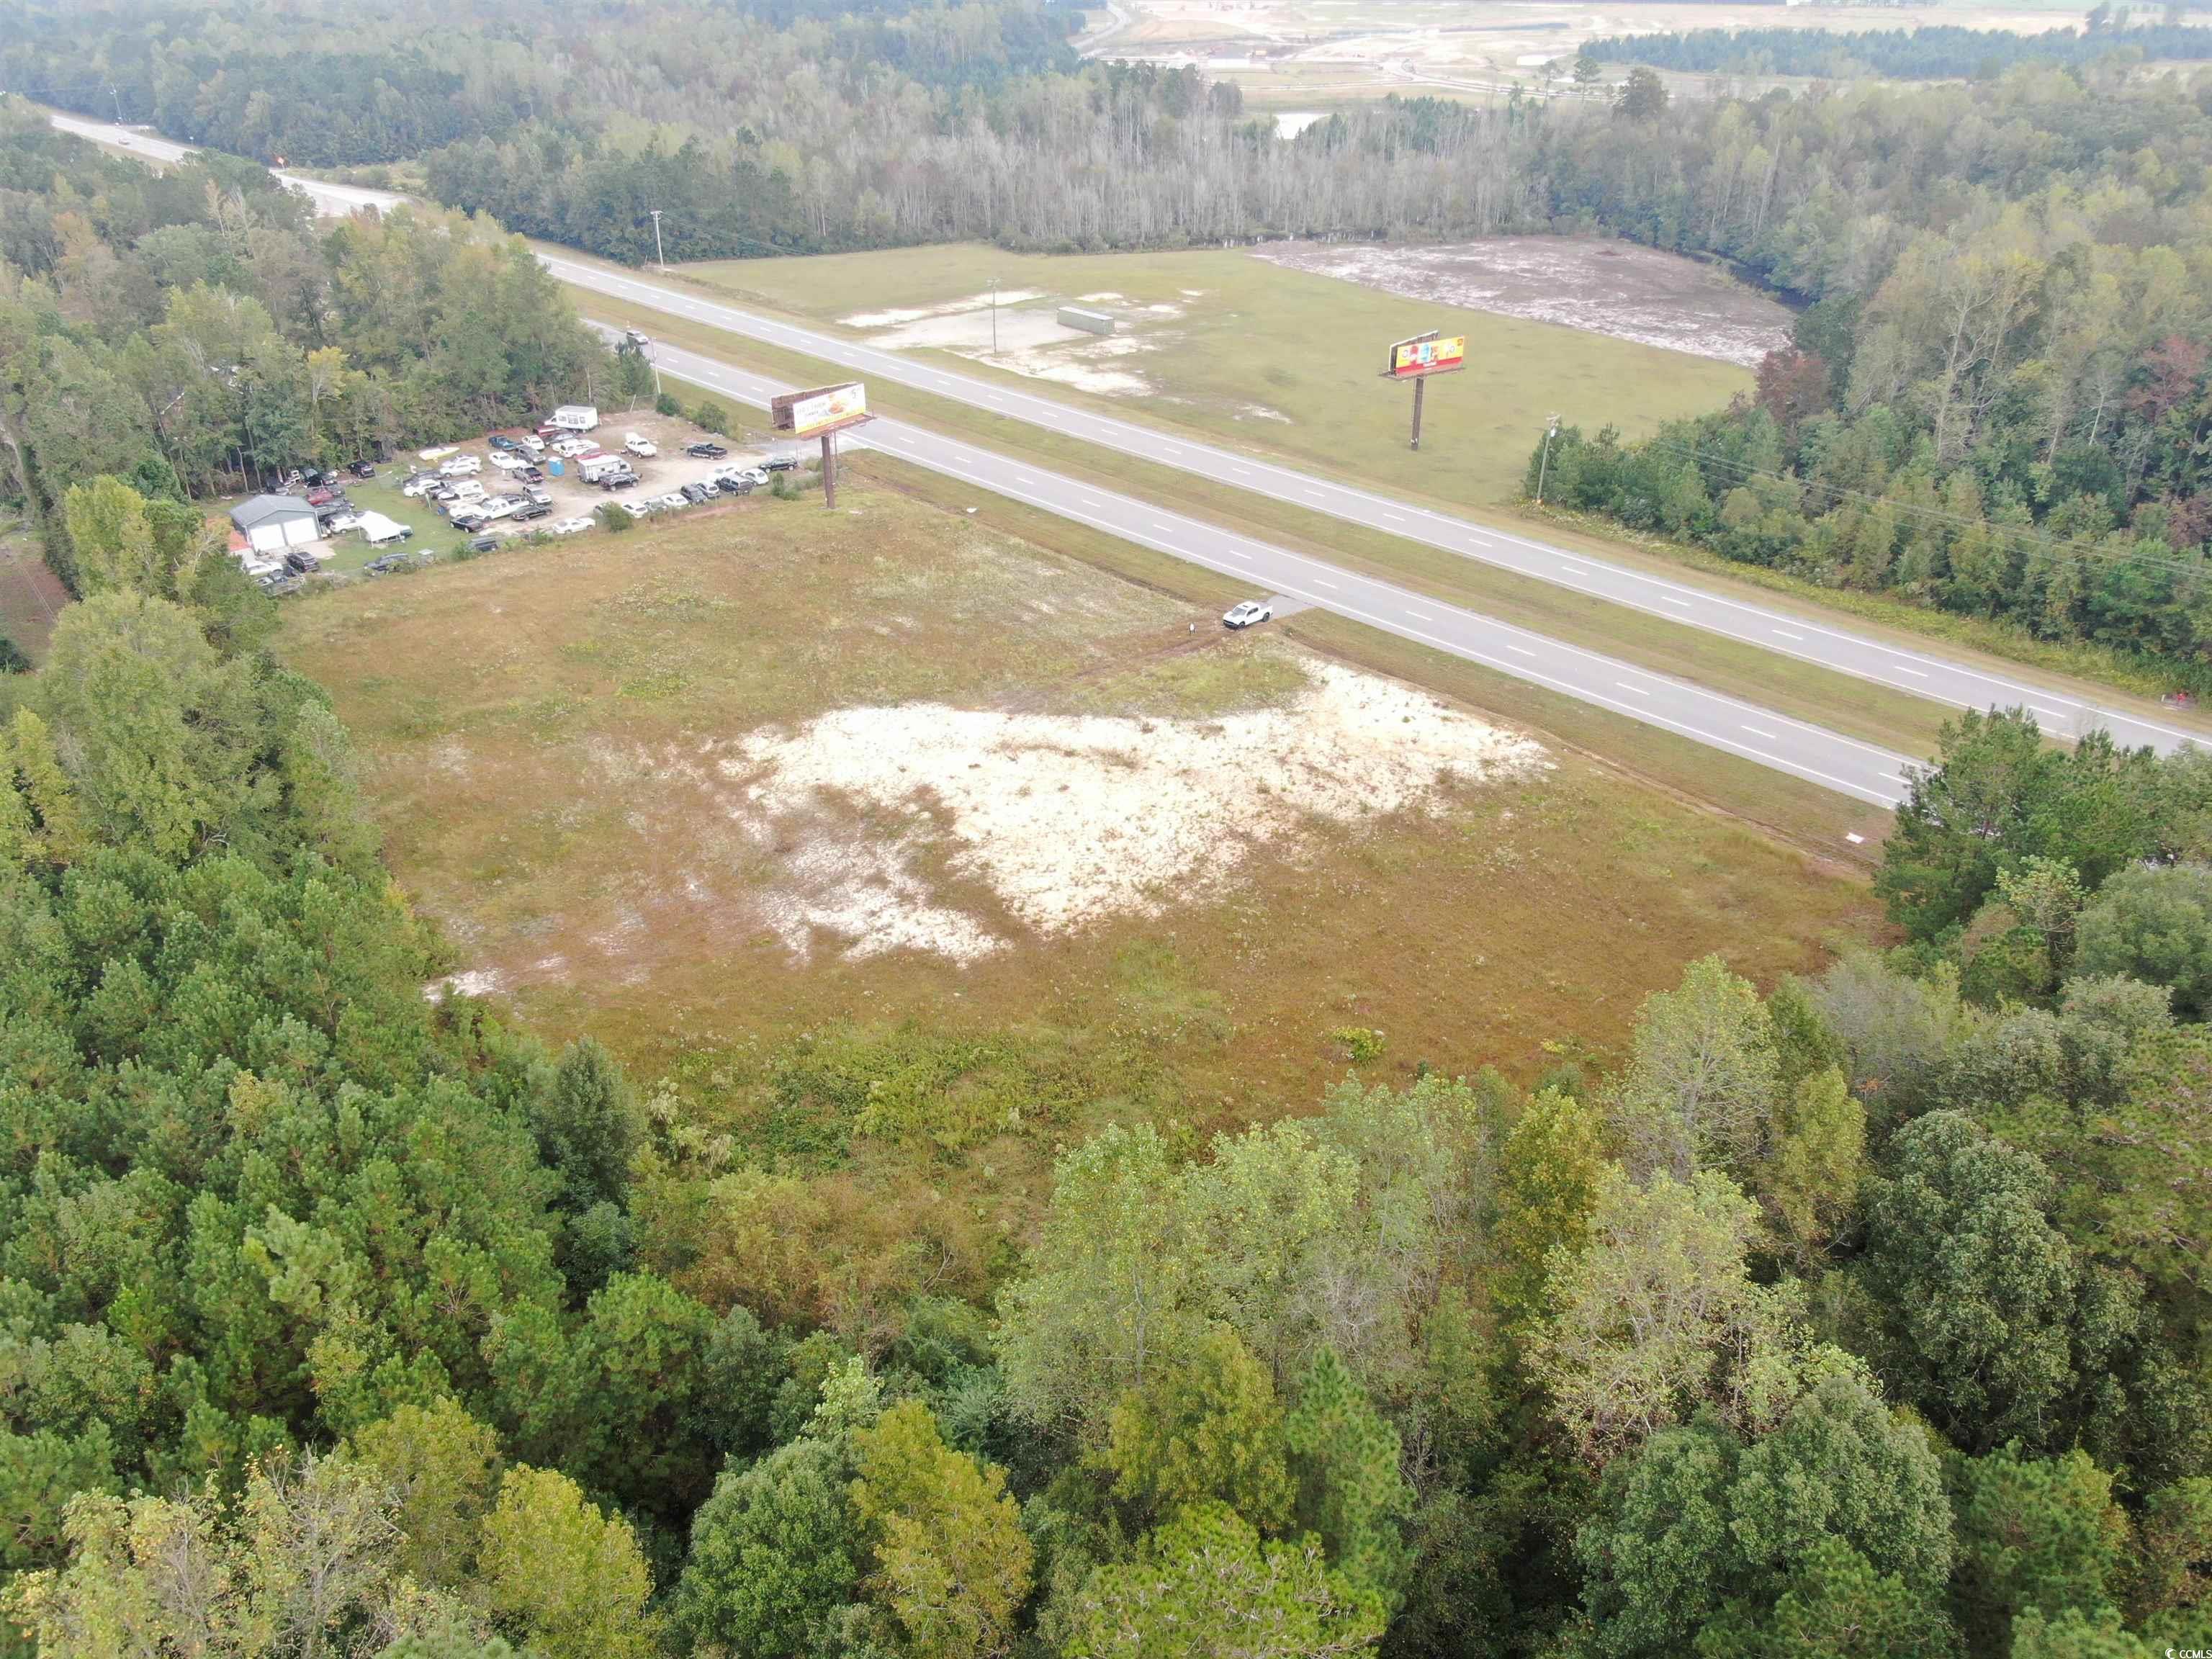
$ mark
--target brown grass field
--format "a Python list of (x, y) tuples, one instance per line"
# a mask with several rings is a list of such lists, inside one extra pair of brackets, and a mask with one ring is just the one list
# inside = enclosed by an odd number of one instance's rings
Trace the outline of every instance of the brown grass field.
[[(1043, 928), (933, 842), (913, 866), (931, 902), (975, 919), (1005, 945), (965, 964), (918, 948), (853, 957), (848, 935), (818, 932), (802, 955), (775, 919), (777, 886), (815, 854), (865, 857), (906, 832), (879, 804), (824, 798), (821, 820), (749, 833), (747, 795), (717, 775), (712, 758), (760, 731), (789, 733), (830, 711), (929, 702), (1017, 720), (1121, 719), (1197, 743), (1295, 703), (1326, 659), (1279, 632), (1227, 636), (1211, 611), (910, 499), (857, 472), (842, 511), (758, 497), (679, 522), (584, 538), (311, 596), (289, 607), (283, 654), (331, 688), (362, 750), (363, 781), (401, 885), (451, 941), (454, 967), (500, 990), (526, 1024), (605, 1038), (677, 1116), (725, 1139), (735, 1163), (785, 1169), (839, 1194), (957, 1190), (974, 1212), (1011, 1224), (1048, 1179), (1050, 1146), (1115, 1115), (1171, 1119), (1203, 1129), (1306, 1108), (1348, 1068), (1348, 1027), (1383, 1033), (1370, 1079), (1494, 1064), (1526, 1080), (1561, 1060), (1616, 1051), (1640, 998), (1712, 950), (1761, 981), (1818, 963), (1834, 942), (1874, 925), (1863, 877), (1537, 735), (1552, 768), (1440, 789), (1427, 806), (1350, 822), (1296, 815), (1297, 832), (1238, 854), (1227, 835), (1180, 878), (1146, 888), (1147, 905)], [(1117, 824), (1103, 823), (1073, 867), (1112, 866)]]

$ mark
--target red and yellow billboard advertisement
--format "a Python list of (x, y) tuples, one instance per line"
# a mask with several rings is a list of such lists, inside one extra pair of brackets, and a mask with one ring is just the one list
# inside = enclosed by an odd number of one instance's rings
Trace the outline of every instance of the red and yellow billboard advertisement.
[(1465, 337), (1454, 336), (1403, 341), (1391, 346), (1389, 373), (1393, 379), (1410, 379), (1464, 368)]
[(867, 416), (865, 386), (856, 382), (778, 396), (771, 402), (772, 424), (775, 429), (801, 438), (855, 423)]

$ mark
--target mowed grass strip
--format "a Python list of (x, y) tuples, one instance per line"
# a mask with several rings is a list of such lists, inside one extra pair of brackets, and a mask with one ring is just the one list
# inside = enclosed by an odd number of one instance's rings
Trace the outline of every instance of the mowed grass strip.
[[(761, 906), (787, 863), (827, 846), (801, 832), (767, 843), (737, 823), (709, 746), (851, 706), (940, 700), (959, 708), (1195, 720), (1281, 702), (1301, 681), (1293, 641), (1328, 631), (1224, 637), (1204, 607), (872, 483), (875, 459), (855, 469), (843, 512), (757, 498), (707, 514), (310, 596), (287, 607), (283, 655), (329, 687), (362, 745), (365, 785), (402, 885), (452, 940), (456, 966), (495, 972), (527, 1019), (597, 1031), (678, 1096), (690, 1115), (768, 1157), (818, 1169), (951, 1159), (975, 1189), (1027, 1199), (1055, 1139), (1111, 1115), (1170, 1114), (1208, 1125), (1303, 1109), (1346, 1066), (1346, 1029), (1385, 1032), (1374, 1078), (1497, 1063), (1525, 1079), (1568, 1054), (1616, 1050), (1642, 996), (1709, 950), (1760, 978), (1817, 964), (1833, 944), (1875, 925), (1862, 875), (1555, 742), (1553, 771), (1453, 792), (1441, 811), (1328, 827), (1243, 858), (1230, 875), (1059, 933), (1024, 927), (970, 872), (926, 865), (933, 900), (981, 916), (1013, 947), (965, 966), (913, 949), (857, 960), (826, 935), (802, 959), (764, 923)], [(908, 1115), (885, 1117), (848, 1100), (845, 1082), (882, 1074)]]
[[(1117, 454), (1033, 425), (908, 388), (871, 382), (871, 408), (1042, 464), (1078, 480), (1132, 494), (1172, 510), (1236, 529), (1512, 623), (1909, 755), (1929, 754), (1949, 710), (1924, 698), (1775, 653), (1761, 647), (1592, 599), (1584, 594), (1167, 466)], [(646, 328), (673, 343), (798, 384), (820, 383), (840, 375), (833, 366), (696, 323), (575, 290), (586, 314)], [(1019, 505), (977, 486), (957, 486), (960, 502), (1003, 514)], [(1640, 739), (1615, 753), (1628, 761), (1638, 752)]]
[[(1097, 292), (1116, 295), (1126, 355), (1095, 360), (1093, 367), (1139, 374), (1157, 390), (1146, 395), (1096, 395), (948, 350), (916, 349), (916, 361), (1166, 429), (1200, 435), (1446, 507), (1492, 507), (1516, 493), (1529, 454), (1550, 414), (1594, 428), (1614, 421), (1633, 437), (1675, 418), (1706, 412), (1753, 388), (1753, 376), (1741, 366), (1570, 328), (1412, 299), (1271, 264), (1240, 249), (1083, 255), (1021, 255), (971, 243), (812, 258), (712, 262), (680, 267), (673, 275), (733, 302), (869, 340), (875, 331), (836, 327), (843, 317), (951, 304), (987, 293), (994, 277), (1002, 291), (1042, 290), (1048, 297), (1019, 308), (1033, 314)], [(1389, 343), (1430, 330), (1467, 337), (1468, 369), (1433, 381), (1426, 391), (1422, 452), (1408, 449), (1412, 389), (1379, 378)], [(1008, 335), (1018, 319), (1001, 310)]]

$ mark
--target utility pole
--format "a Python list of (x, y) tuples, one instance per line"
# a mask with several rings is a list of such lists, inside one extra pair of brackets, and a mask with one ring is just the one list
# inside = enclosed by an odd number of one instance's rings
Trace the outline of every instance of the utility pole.
[(125, 125), (119, 101), (119, 92), (116, 85), (111, 82), (110, 90), (114, 101), (116, 115), (116, 124), (120, 126)]
[(998, 280), (994, 275), (991, 282), (992, 355), (994, 358), (999, 353), (999, 341), (997, 319), (998, 300)]
[(1417, 379), (1414, 382), (1412, 416), (1410, 448), (1416, 453), (1419, 449), (1425, 386), (1425, 379)]
[(1539, 507), (1542, 506), (1546, 477), (1547, 473), (1549, 447), (1559, 432), (1559, 416), (1555, 413), (1549, 416), (1540, 461), (1540, 478), (1535, 500)]
[(835, 510), (836, 465), (835, 430), (824, 432), (820, 438), (825, 510)]
[(661, 225), (662, 210), (656, 209), (648, 210), (654, 223), (656, 245), (656, 262), (662, 274), (666, 274), (666, 269), (661, 236)]

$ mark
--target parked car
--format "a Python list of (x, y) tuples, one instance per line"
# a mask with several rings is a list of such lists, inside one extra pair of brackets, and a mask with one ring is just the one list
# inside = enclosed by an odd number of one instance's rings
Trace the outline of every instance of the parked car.
[(329, 481), (330, 475), (319, 469), (307, 469), (300, 474), (300, 482), (311, 488), (319, 486)]
[(548, 527), (551, 534), (568, 535), (587, 532), (593, 527), (593, 520), (588, 517), (571, 517), (557, 520)]
[(328, 505), (337, 499), (337, 492), (333, 487), (318, 486), (309, 489), (306, 498), (307, 503), (312, 507), (321, 507)]
[(647, 516), (649, 510), (648, 506), (635, 501), (625, 501), (619, 503), (622, 508), (635, 519), (641, 519)]
[(487, 441), (489, 447), (497, 452), (516, 452), (520, 450), (523, 445), (517, 440), (501, 434), (495, 434), (489, 436)]
[(274, 595), (290, 593), (298, 590), (301, 585), (297, 577), (282, 569), (264, 573), (255, 579), (263, 592)]
[(482, 472), (483, 462), (474, 455), (462, 454), (451, 457), (440, 465), (440, 472), (449, 478), (471, 476)]
[(532, 484), (539, 484), (544, 483), (546, 476), (541, 469), (534, 465), (527, 465), (514, 475), (520, 480)]
[(1270, 607), (1262, 602), (1247, 600), (1234, 606), (1222, 617), (1224, 627), (1233, 630), (1241, 629), (1269, 620), (1273, 614)]
[(404, 551), (396, 551), (383, 555), (371, 561), (363, 568), (364, 574), (370, 576), (382, 575), (410, 562), (410, 556)]
[(720, 493), (726, 495), (741, 496), (751, 493), (757, 486), (751, 478), (741, 477), (725, 477), (717, 478), (715, 482)]
[(760, 465), (769, 472), (792, 471), (797, 469), (800, 464), (799, 457), (794, 454), (787, 453), (766, 457)]
[(375, 465), (365, 460), (356, 460), (349, 465), (348, 471), (357, 479), (367, 480), (374, 478), (377, 475)]
[(284, 568), (297, 575), (304, 576), (315, 573), (319, 568), (313, 559), (303, 552), (295, 550), (286, 554), (283, 562)]
[(641, 481), (640, 476), (631, 470), (607, 474), (601, 481), (602, 487), (610, 491), (623, 490), (635, 487)]
[(711, 477), (697, 480), (696, 487), (701, 490), (704, 497), (711, 499), (720, 495), (721, 490), (720, 481)]
[(681, 509), (693, 503), (683, 494), (672, 492), (655, 498), (649, 505), (665, 509)]
[(401, 493), (404, 498), (420, 499), (439, 486), (434, 475), (417, 473), (410, 476), (401, 486)]
[(682, 485), (679, 494), (688, 501), (693, 504), (697, 504), (708, 500), (711, 492), (699, 483), (695, 482)]
[(726, 480), (732, 478), (742, 479), (756, 487), (765, 487), (769, 481), (769, 472), (764, 468), (757, 466), (728, 469), (718, 476)]
[(519, 471), (529, 465), (528, 462), (514, 454), (500, 451), (490, 457), (491, 465), (501, 471), (510, 472)]
[(481, 553), (494, 550), (498, 545), (498, 538), (489, 534), (475, 536), (466, 544), (470, 550)]
[(635, 432), (626, 433), (623, 447), (628, 453), (637, 457), (647, 459), (658, 456), (657, 446), (650, 440)]
[(514, 521), (519, 523), (549, 517), (552, 510), (550, 503), (526, 502), (514, 508), (511, 515)]
[(721, 459), (728, 453), (726, 447), (720, 444), (708, 441), (701, 441), (684, 446), (684, 454), (700, 459)]
[(537, 434), (526, 434), (519, 441), (522, 449), (534, 455), (543, 453), (547, 447), (546, 441)]

